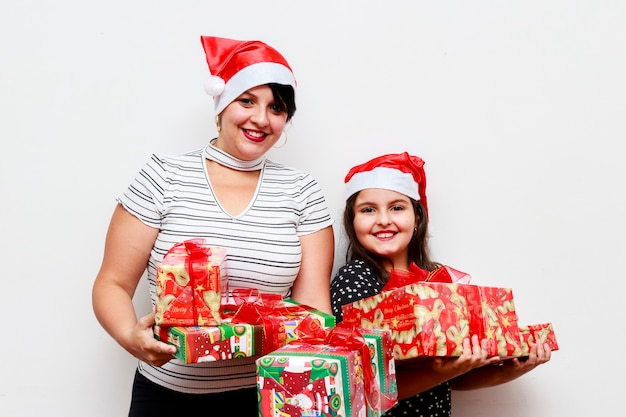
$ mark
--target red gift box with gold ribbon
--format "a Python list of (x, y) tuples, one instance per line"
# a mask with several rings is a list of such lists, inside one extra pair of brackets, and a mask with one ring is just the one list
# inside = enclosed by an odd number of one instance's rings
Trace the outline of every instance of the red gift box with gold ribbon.
[(530, 344), (543, 343), (547, 343), (552, 352), (560, 349), (555, 334), (553, 324), (549, 322), (548, 323), (544, 323), (520, 326), (520, 332), (522, 348), (522, 352), (521, 356), (528, 356), (530, 351)]
[(202, 238), (188, 240), (175, 244), (166, 254), (157, 269), (156, 281), (155, 322), (158, 326), (200, 326), (217, 325), (221, 323), (220, 309), (222, 295), (227, 293), (226, 251), (222, 248), (208, 246)]
[(516, 312), (511, 288), (506, 288), (479, 286), (468, 284), (470, 276), (448, 267), (442, 267), (433, 272), (423, 271), (413, 265), (409, 272), (393, 271), (389, 281), (381, 293), (343, 306), (343, 320), (363, 328), (380, 328), (390, 330), (394, 341), (394, 354), (396, 360), (421, 357), (444, 356), (459, 356), (462, 352), (462, 340), (474, 334), (487, 339), (490, 355), (509, 356), (521, 356), (521, 344)]

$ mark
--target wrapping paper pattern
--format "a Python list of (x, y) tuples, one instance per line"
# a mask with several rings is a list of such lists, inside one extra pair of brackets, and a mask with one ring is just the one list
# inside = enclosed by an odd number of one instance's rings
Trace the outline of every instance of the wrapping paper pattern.
[(288, 345), (257, 360), (257, 379), (259, 395), (259, 411), (261, 417), (279, 417), (320, 416), (329, 417), (365, 415), (366, 411), (361, 357), (358, 351), (353, 351), (348, 348), (319, 345), (314, 346), (297, 342), (293, 342)]
[(197, 326), (160, 328), (155, 326), (155, 337), (160, 340), (166, 340), (170, 344), (176, 346), (177, 350), (174, 356), (186, 363), (197, 363), (238, 358), (259, 355), (263, 350), (263, 329), (261, 325), (223, 323), (217, 326)]
[(419, 282), (383, 291), (377, 295), (354, 302), (343, 306), (343, 320), (365, 329), (383, 328), (391, 331), (394, 355), (396, 360), (428, 356), (459, 356), (462, 352), (462, 341), (466, 337), (476, 333), (482, 338), (487, 338), (491, 355), (510, 356), (521, 356), (521, 342), (512, 293), (510, 288), (485, 287), (466, 284), (438, 282)]
[(175, 244), (164, 257), (157, 270), (155, 317), (156, 324), (160, 326), (200, 326), (217, 325), (221, 323), (220, 309), (221, 303), (221, 295), (227, 293), (226, 251), (222, 248), (207, 246), (203, 239), (191, 239), (186, 241)]
[[(375, 329), (368, 330), (364, 329), (359, 329), (369, 347), (372, 367), (376, 381), (377, 395), (378, 395), (377, 404), (383, 404), (390, 401), (396, 402), (397, 398), (397, 390), (395, 364), (393, 349), (393, 341), (391, 337), (391, 333), (387, 330)], [(368, 404), (367, 417), (378, 417), (382, 415), (385, 410), (375, 409)]]
[(547, 343), (552, 351), (559, 350), (559, 346), (555, 335), (552, 323), (543, 323), (539, 324), (536, 324), (520, 326), (520, 332), (522, 348), (522, 356), (529, 356), (530, 344), (541, 343)]
[(468, 307), (470, 314), (470, 332), (486, 339), (488, 344), (488, 351), (490, 356), (513, 357), (522, 356), (521, 341), (518, 324), (518, 319), (515, 308), (512, 290), (508, 288), (478, 286), (472, 285), (466, 285), (462, 287), (468, 301)]
[[(382, 330), (363, 331), (342, 325), (324, 334), (309, 334), (269, 354), (257, 359), (257, 387), (259, 395), (259, 415), (264, 417), (326, 416), (324, 417), (343, 416), (378, 417), (397, 402), (397, 390), (395, 378), (395, 366), (391, 345), (390, 332)], [(336, 331), (338, 336), (330, 335)]]

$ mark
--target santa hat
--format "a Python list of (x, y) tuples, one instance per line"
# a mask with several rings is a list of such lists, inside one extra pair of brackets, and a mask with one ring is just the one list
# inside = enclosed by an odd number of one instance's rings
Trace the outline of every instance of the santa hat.
[(270, 83), (289, 85), (295, 89), (296, 83), (292, 70), (284, 57), (272, 47), (260, 41), (245, 41), (207, 36), (201, 36), (201, 40), (205, 53), (211, 76), (205, 83), (205, 91), (214, 97), (215, 114), (219, 115), (224, 108), (244, 92), (253, 87)]
[(346, 199), (363, 189), (376, 188), (386, 189), (401, 193), (415, 200), (419, 200), (427, 212), (426, 185), (426, 176), (423, 168), (424, 162), (421, 158), (409, 155), (406, 151), (400, 154), (388, 154), (377, 157), (360, 165), (353, 167), (346, 176), (344, 181), (346, 185)]

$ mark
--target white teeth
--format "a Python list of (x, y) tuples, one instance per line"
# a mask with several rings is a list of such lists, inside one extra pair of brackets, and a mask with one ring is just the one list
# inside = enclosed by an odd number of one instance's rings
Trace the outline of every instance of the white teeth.
[(259, 132), (246, 131), (248, 135), (253, 136), (259, 138), (263, 136), (264, 136), (264, 134)]
[(376, 234), (376, 237), (383, 239), (389, 238), (393, 236), (395, 234), (391, 233), (380, 233)]

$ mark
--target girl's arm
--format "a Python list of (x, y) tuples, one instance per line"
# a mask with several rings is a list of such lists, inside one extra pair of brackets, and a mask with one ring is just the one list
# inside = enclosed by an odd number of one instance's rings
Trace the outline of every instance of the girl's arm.
[(421, 364), (404, 366), (401, 360), (397, 362), (396, 371), (396, 377), (398, 392), (398, 399), (402, 399), (410, 397), (425, 391), (477, 368), (496, 363), (501, 360), (497, 357), (488, 357), (487, 340), (480, 341), (475, 334), (471, 339), (467, 338), (463, 340), (463, 352), (460, 357), (448, 358), (434, 358), (429, 362)]
[(499, 385), (516, 379), (532, 370), (538, 366), (549, 361), (551, 357), (551, 350), (548, 344), (535, 344), (530, 346), (530, 352), (528, 358), (521, 360), (517, 358), (509, 359), (499, 363), (498, 366), (487, 366), (474, 369), (452, 380), (451, 383), (452, 388), (456, 390), (467, 390), (483, 388)]

